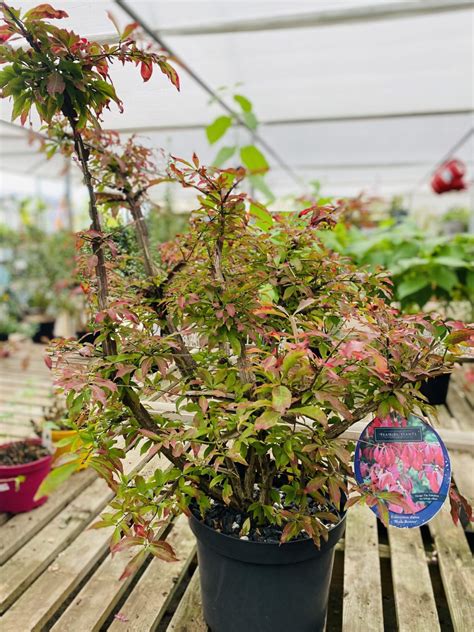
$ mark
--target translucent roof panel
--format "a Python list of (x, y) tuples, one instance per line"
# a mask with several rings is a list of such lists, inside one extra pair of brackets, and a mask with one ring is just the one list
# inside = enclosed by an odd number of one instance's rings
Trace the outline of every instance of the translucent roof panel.
[[(473, 124), (473, 9), (452, 0), (377, 1), (340, 0), (336, 2), (224, 1), (129, 1), (131, 7), (213, 91), (224, 85), (249, 97), (262, 124), (258, 132), (303, 180), (320, 179), (332, 190), (376, 188), (382, 192), (413, 190), (429, 171)], [(113, 109), (104, 116), (104, 126), (147, 136), (150, 143), (182, 155), (197, 151), (205, 161), (216, 155), (205, 140), (204, 126), (222, 111), (181, 67), (182, 92), (178, 93), (158, 73), (145, 85), (136, 69), (116, 65), (111, 74), (125, 105), (124, 115)], [(132, 21), (116, 3), (103, 1), (88, 2), (56, 0), (54, 4), (68, 11), (70, 18), (63, 24), (88, 37), (109, 40), (115, 35), (106, 11), (111, 11), (123, 25)], [(61, 167), (61, 163), (45, 165), (32, 156), (25, 140), (17, 142), (3, 135), (13, 133), (10, 127), (0, 125), (0, 169), (50, 175)], [(275, 187), (289, 191), (297, 186), (271, 158)], [(406, 12), (423, 4), (454, 9), (423, 14)], [(473, 167), (473, 137), (457, 154)], [(10, 120), (11, 104), (0, 102), (0, 119)], [(331, 25), (315, 19), (316, 14), (333, 18)], [(246, 141), (247, 133), (242, 128), (236, 132), (240, 141)], [(31, 7), (38, 2), (15, 2), (15, 6)], [(383, 8), (388, 14), (372, 20), (373, 11), (380, 13)], [(366, 19), (356, 19), (357, 12)]]

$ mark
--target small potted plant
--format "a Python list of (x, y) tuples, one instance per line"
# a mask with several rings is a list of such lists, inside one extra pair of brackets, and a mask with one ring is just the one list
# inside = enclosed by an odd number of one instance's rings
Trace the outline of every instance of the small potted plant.
[(38, 423), (37, 421), (31, 420), (32, 425), (35, 432), (40, 438), (46, 430), (50, 432), (52, 442), (55, 449), (53, 459), (53, 463), (57, 461), (61, 456), (70, 452), (78, 450), (81, 445), (77, 430), (72, 428), (67, 409), (57, 398), (49, 407), (45, 407), (42, 420)]
[(0, 445), (0, 512), (16, 513), (27, 512), (41, 505), (48, 499), (45, 495), (35, 500), (35, 495), (40, 485), (50, 471), (52, 462), (52, 456), (47, 448), (41, 444), (40, 439), (29, 439), (20, 441), (16, 441)]

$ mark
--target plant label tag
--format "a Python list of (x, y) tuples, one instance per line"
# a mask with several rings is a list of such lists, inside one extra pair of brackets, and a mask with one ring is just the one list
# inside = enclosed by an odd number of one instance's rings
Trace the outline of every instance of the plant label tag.
[(52, 439), (52, 433), (51, 428), (46, 425), (45, 425), (42, 430), (42, 445), (47, 448), (50, 453), (54, 453), (54, 447)]
[(4, 482), (0, 483), (0, 492), (4, 492), (9, 490), (10, 488), (9, 484)]
[[(451, 473), (450, 459), (446, 448), (438, 434), (428, 423), (413, 415), (405, 418), (393, 412), (385, 418), (375, 418), (366, 426), (357, 443), (354, 460), (355, 477), (359, 484), (370, 488), (378, 498), (387, 504), (389, 512), (389, 525), (401, 528), (410, 528), (419, 527), (433, 518), (441, 508), (449, 492)], [(390, 501), (387, 495), (394, 492), (400, 494), (400, 504)], [(378, 510), (375, 505), (370, 508), (378, 515)]]

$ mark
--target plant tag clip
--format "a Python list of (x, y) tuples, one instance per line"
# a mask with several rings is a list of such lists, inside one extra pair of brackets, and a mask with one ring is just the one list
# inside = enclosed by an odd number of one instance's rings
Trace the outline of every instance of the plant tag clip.
[[(359, 484), (369, 486), (375, 493), (380, 492), (380, 500), (387, 502), (389, 513), (389, 525), (401, 528), (412, 528), (419, 527), (433, 518), (440, 510), (449, 492), (451, 473), (450, 459), (446, 448), (438, 434), (428, 423), (411, 414), (407, 419), (393, 412), (384, 418), (375, 418), (366, 426), (359, 439), (355, 450), (354, 467), (356, 479)], [(397, 492), (403, 496), (403, 505), (384, 500), (383, 492)], [(374, 506), (370, 508), (378, 515), (378, 508)]]

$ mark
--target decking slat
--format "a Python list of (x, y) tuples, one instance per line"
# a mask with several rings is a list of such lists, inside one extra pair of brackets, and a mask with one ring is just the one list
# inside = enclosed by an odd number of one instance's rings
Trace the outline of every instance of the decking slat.
[(342, 628), (344, 632), (383, 632), (384, 628), (383, 621), (382, 595), (380, 568), (378, 550), (378, 541), (376, 517), (367, 507), (355, 506), (348, 512), (345, 536), (344, 559), (344, 589), (343, 612), (343, 624)]
[(472, 589), (474, 585), (474, 571), (472, 557), (468, 543), (461, 526), (455, 526), (452, 521), (447, 504), (443, 508), (428, 525), (435, 542), (443, 585), (449, 607), (451, 618), (455, 632), (464, 632), (471, 627), (474, 620), (474, 605), (472, 597)]
[[(108, 528), (96, 530), (88, 528), (97, 520), (95, 515), (74, 541), (56, 557), (43, 574), (26, 590), (6, 613), (1, 620), (1, 632), (24, 632), (42, 631), (46, 622), (57, 612), (68, 597), (77, 587), (83, 579), (108, 551), (110, 539), (114, 528)], [(142, 469), (144, 476), (148, 476), (165, 460), (155, 457), (145, 464), (147, 457), (141, 457), (134, 467), (124, 469), (129, 473)], [(135, 454), (134, 450), (129, 452)]]
[(68, 484), (63, 486), (51, 495), (47, 502), (33, 511), (15, 515), (8, 522), (0, 531), (0, 565), (4, 564), (14, 553), (53, 519), (55, 515), (96, 479), (97, 475), (92, 470), (79, 472), (72, 477)]
[(207, 632), (208, 628), (203, 618), (201, 600), (199, 578), (199, 573), (197, 569), (193, 575), (188, 586), (170, 623), (167, 628), (166, 632)]
[[(14, 555), (3, 565), (0, 583), (0, 612), (4, 612), (42, 572), (51, 562), (83, 529), (106, 505), (113, 498), (113, 494), (103, 479), (98, 479), (85, 490), (69, 505), (62, 511), (41, 531), (29, 540), (27, 544)], [(139, 467), (146, 461), (146, 457), (141, 456), (139, 449), (133, 449), (127, 455), (125, 468), (128, 472)]]
[(346, 632), (383, 632), (382, 587), (380, 576), (380, 569), (378, 549), (377, 520), (374, 514), (365, 507), (355, 506), (348, 512), (347, 517), (346, 533), (344, 543), (344, 596), (342, 629)]
[[(180, 578), (188, 567), (194, 550), (194, 538), (187, 524), (187, 520), (183, 516), (173, 528), (167, 540), (179, 554), (181, 560), (176, 563), (169, 563), (156, 559), (152, 561), (125, 604), (119, 612), (131, 622), (127, 623), (117, 620), (107, 629), (116, 628), (123, 631), (128, 630), (143, 631), (153, 629), (163, 615), (176, 586), (176, 580)], [(119, 581), (122, 570), (130, 557), (130, 552), (123, 552), (107, 559), (79, 593), (71, 604), (52, 629), (57, 632), (64, 630), (70, 632), (99, 631), (134, 577)], [(149, 599), (151, 594), (155, 595), (153, 599)]]
[(472, 431), (472, 424), (473, 412), (464, 395), (458, 388), (455, 383), (449, 385), (450, 386), (448, 390), (447, 403), (450, 411), (458, 423), (461, 430), (468, 431)]
[(398, 632), (439, 632), (440, 628), (432, 585), (420, 530), (416, 529), (400, 529), (390, 526), (388, 530), (390, 547), (392, 575), (398, 626)]

